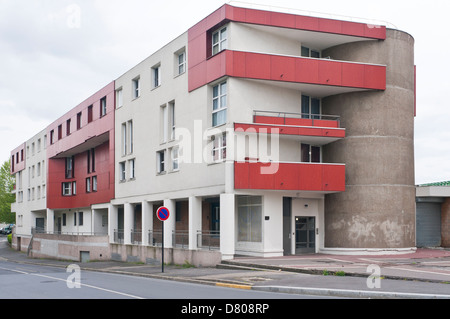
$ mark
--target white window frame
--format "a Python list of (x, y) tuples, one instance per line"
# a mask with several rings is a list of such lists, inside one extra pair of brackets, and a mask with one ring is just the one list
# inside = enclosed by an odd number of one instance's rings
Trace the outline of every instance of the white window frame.
[(171, 148), (171, 167), (172, 171), (179, 171), (179, 148), (178, 146)]
[(178, 60), (177, 58), (178, 64), (178, 75), (180, 75), (186, 72), (186, 51), (183, 51), (178, 54)]
[(98, 190), (98, 180), (97, 176), (93, 176), (92, 179), (92, 192), (97, 192)]
[(140, 97), (140, 77), (137, 77), (132, 80), (132, 93), (133, 99), (136, 99)]
[(152, 89), (159, 88), (157, 87), (161, 86), (161, 65), (160, 63), (152, 67)]
[(226, 160), (226, 156), (227, 140), (226, 133), (223, 133), (223, 134), (215, 136), (214, 138), (212, 152), (212, 161), (215, 162), (221, 162)]
[(63, 182), (62, 185), (62, 195), (65, 196), (72, 196), (72, 182)]
[(213, 55), (217, 54), (226, 49), (227, 49), (227, 41), (228, 33), (227, 26), (225, 26), (212, 33), (212, 55)]
[[(228, 87), (227, 81), (225, 81), (213, 86), (212, 91), (212, 127), (223, 125), (227, 122), (227, 109), (228, 99), (227, 95)], [(224, 113), (225, 115), (223, 120), (219, 122), (218, 117), (220, 113)]]
[[(166, 150), (162, 150), (157, 152), (157, 173), (160, 174), (164, 174), (166, 171), (167, 158), (166, 154)], [(163, 155), (162, 157), (160, 156)]]
[(124, 124), (123, 122), (121, 126), (122, 140), (122, 156), (125, 156), (127, 153), (127, 128), (126, 121)]
[(135, 159), (131, 159), (130, 161), (129, 159), (129, 166), (128, 164), (129, 170), (129, 179), (132, 180), (136, 178), (135, 173)]
[(120, 88), (116, 90), (116, 108), (119, 108), (123, 106), (123, 90), (124, 89)]
[(127, 134), (128, 140), (128, 145), (129, 149), (128, 150), (130, 155), (131, 153), (132, 155), (134, 146), (133, 143), (133, 120), (129, 120), (127, 123), (127, 127), (128, 135)]
[(118, 170), (119, 176), (119, 180), (120, 182), (124, 182), (126, 179), (126, 162), (120, 162), (119, 165), (119, 172)]
[(175, 102), (170, 102), (169, 105), (169, 121), (170, 121), (169, 125), (170, 131), (171, 129), (170, 136), (170, 140), (174, 140), (175, 138), (175, 128), (176, 130), (175, 121)]
[(106, 96), (101, 99), (100, 100), (100, 117), (102, 117), (106, 116), (107, 112), (107, 100)]

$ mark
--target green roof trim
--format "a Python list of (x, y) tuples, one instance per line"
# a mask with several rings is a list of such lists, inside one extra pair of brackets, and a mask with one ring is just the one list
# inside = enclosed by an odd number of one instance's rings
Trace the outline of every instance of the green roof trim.
[(439, 182), (426, 184), (418, 185), (422, 187), (433, 186), (445, 186), (450, 187), (450, 181), (445, 181), (443, 182)]

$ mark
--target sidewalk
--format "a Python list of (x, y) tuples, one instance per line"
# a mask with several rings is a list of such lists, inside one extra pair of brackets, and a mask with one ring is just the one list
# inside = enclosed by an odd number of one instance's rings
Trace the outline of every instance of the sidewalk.
[[(0, 261), (6, 261), (64, 268), (71, 264), (77, 264), (82, 270), (107, 272), (120, 274), (219, 286), (232, 288), (300, 294), (306, 294), (353, 298), (446, 298), (450, 299), (450, 250), (432, 249), (418, 249), (415, 254), (383, 256), (352, 256), (320, 255), (292, 256), (273, 258), (238, 258), (223, 263), (215, 268), (184, 268), (180, 265), (165, 265), (163, 274), (160, 265), (153, 265), (112, 261), (97, 261), (85, 263), (44, 259), (32, 259), (27, 257), (25, 253), (15, 251), (0, 242)], [(367, 277), (373, 273), (367, 267), (371, 265), (378, 265), (381, 275), (380, 288), (368, 288), (368, 281), (375, 282)]]

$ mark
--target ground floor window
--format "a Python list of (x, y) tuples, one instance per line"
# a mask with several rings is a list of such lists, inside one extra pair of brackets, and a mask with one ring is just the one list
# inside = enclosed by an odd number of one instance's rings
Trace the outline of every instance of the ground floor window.
[(238, 241), (251, 242), (262, 242), (262, 196), (237, 196), (238, 228)]

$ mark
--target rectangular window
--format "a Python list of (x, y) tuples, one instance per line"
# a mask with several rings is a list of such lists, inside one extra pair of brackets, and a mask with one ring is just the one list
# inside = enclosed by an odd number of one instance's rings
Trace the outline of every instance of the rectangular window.
[(172, 147), (171, 153), (172, 167), (172, 171), (178, 171), (179, 169), (179, 149), (178, 147), (174, 147), (173, 149)]
[(186, 69), (186, 52), (184, 51), (179, 54), (178, 55), (178, 75), (185, 73)]
[(140, 96), (140, 79), (139, 77), (132, 80), (132, 87), (133, 91), (132, 94), (134, 100)]
[(302, 118), (313, 119), (320, 119), (321, 117), (321, 100), (317, 98), (313, 98), (309, 96), (303, 95), (302, 96)]
[(311, 49), (308, 47), (302, 46), (301, 49), (301, 56), (303, 57), (320, 58), (321, 58), (321, 52), (317, 50)]
[(67, 218), (66, 213), (63, 213), (62, 220), (62, 226), (66, 226), (66, 220)]
[(62, 183), (62, 195), (65, 196), (71, 196), (72, 194), (72, 183), (70, 182), (66, 182)]
[(86, 193), (90, 193), (91, 191), (91, 178), (89, 177), (87, 178), (86, 179)]
[(77, 213), (75, 211), (74, 213), (74, 226), (76, 226), (77, 222), (76, 221), (77, 217)]
[(301, 147), (301, 161), (304, 163), (321, 163), (321, 147), (317, 146), (313, 146), (309, 144), (303, 144), (302, 142)]
[(88, 174), (94, 172), (95, 172), (95, 150), (94, 148), (92, 149), (87, 151), (87, 172)]
[(82, 112), (78, 112), (80, 113), (77, 113), (77, 130), (81, 129), (82, 123)]
[(76, 182), (74, 182), (76, 181), (72, 182), (72, 195), (76, 195)]
[(262, 242), (262, 196), (237, 196), (238, 224), (238, 241), (247, 242)]
[(69, 136), (71, 133), (71, 119), (68, 119), (66, 122), (66, 136)]
[[(62, 124), (58, 126), (58, 140), (62, 139)], [(32, 154), (34, 155), (34, 148), (33, 146)]]
[(92, 190), (93, 192), (97, 192), (98, 188), (97, 180), (97, 176), (93, 176), (92, 179)]
[(161, 65), (159, 64), (153, 67), (152, 68), (152, 88), (155, 88), (160, 86), (161, 84)]
[(119, 181), (125, 181), (126, 179), (126, 164), (125, 162), (121, 162), (120, 164), (119, 162)]
[(105, 97), (100, 100), (100, 117), (101, 117), (105, 116), (107, 112), (107, 108), (106, 97)]
[(82, 226), (83, 224), (83, 212), (79, 212), (78, 214), (79, 220), (79, 226)]
[(93, 120), (93, 105), (90, 105), (88, 108), (88, 123), (91, 123)]
[(171, 131), (170, 138), (172, 140), (176, 139), (175, 138), (175, 102), (171, 102), (170, 104), (169, 102), (169, 126)]
[(129, 155), (133, 153), (133, 121), (131, 120), (127, 122), (128, 138)]
[(226, 160), (226, 133), (223, 133), (223, 135), (216, 136), (213, 142), (213, 148), (212, 153), (213, 161), (216, 162)]
[(219, 30), (213, 33), (212, 36), (212, 55), (214, 55), (222, 51), (223, 50), (227, 49), (227, 27), (224, 27)]
[(116, 91), (116, 108), (119, 108), (123, 106), (123, 89), (121, 88)]
[(73, 156), (71, 157), (67, 157), (66, 160), (65, 171), (65, 175), (66, 179), (70, 179), (74, 178), (74, 158)]
[(127, 153), (127, 132), (126, 123), (122, 123), (121, 127), (122, 139), (122, 154), (124, 157)]
[(135, 179), (135, 159), (131, 159), (133, 160), (129, 160), (129, 178), (131, 179)]
[(227, 82), (223, 82), (213, 87), (213, 102), (212, 121), (212, 125), (215, 126), (221, 125), (226, 123), (227, 119)]
[(165, 150), (157, 152), (157, 172), (160, 174), (165, 172)]

